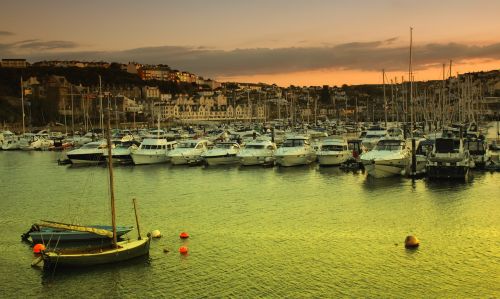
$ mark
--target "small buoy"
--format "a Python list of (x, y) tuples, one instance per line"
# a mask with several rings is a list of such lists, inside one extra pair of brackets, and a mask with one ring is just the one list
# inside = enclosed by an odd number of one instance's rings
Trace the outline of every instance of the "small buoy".
[(46, 248), (43, 244), (39, 243), (37, 244), (35, 244), (33, 248), (33, 252), (38, 254), (45, 250)]
[(188, 252), (188, 248), (184, 246), (182, 246), (179, 248), (179, 252), (182, 254), (187, 254)]
[(180, 238), (184, 239), (189, 238), (189, 234), (186, 232), (181, 232), (180, 234)]
[(417, 248), (419, 245), (420, 241), (414, 236), (410, 235), (411, 236), (407, 236), (405, 240), (405, 247), (408, 248)]
[(151, 233), (151, 237), (154, 238), (161, 238), (161, 232), (158, 230), (153, 230)]

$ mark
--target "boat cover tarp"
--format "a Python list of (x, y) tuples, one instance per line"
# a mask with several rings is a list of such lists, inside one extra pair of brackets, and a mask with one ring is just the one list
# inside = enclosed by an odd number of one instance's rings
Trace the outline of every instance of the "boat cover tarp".
[(113, 238), (113, 232), (108, 230), (91, 227), (83, 226), (79, 225), (62, 223), (58, 222), (43, 220), (41, 220), (41, 222), (36, 224), (40, 226), (55, 228), (58, 229), (74, 231), (87, 232), (103, 236), (106, 236), (110, 238)]

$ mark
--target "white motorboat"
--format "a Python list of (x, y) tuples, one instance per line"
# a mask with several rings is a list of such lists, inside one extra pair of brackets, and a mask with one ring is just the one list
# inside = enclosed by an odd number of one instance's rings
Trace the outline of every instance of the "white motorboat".
[(199, 163), (201, 159), (201, 155), (208, 150), (208, 146), (209, 142), (208, 140), (181, 140), (175, 149), (171, 150), (168, 154), (170, 158), (170, 162), (174, 165), (190, 164), (194, 164)]
[(403, 139), (390, 137), (386, 137), (379, 140), (376, 146), (369, 152), (362, 154), (360, 158), (366, 171), (367, 171), (368, 175), (378, 178), (387, 177), (397, 175), (404, 175), (409, 169), (411, 161), (411, 151)]
[(466, 150), (462, 139), (451, 137), (441, 137), (435, 139), (435, 144), (433, 150), (429, 155), (426, 167), (427, 176), (431, 179), (449, 178), (464, 179), (468, 178), (469, 170), (475, 165), (467, 149)]
[(17, 136), (13, 133), (9, 131), (5, 131), (3, 132), (2, 133), (2, 142), (1, 146), (2, 150), (15, 150), (19, 149), (19, 137)]
[[(118, 164), (129, 164), (133, 163), (132, 159), (131, 154), (133, 148), (137, 148), (138, 143), (133, 140), (129, 141), (111, 141), (113, 142), (113, 146), (111, 150), (113, 163)], [(104, 151), (103, 157), (107, 160), (108, 159), (108, 155), (107, 151)]]
[(153, 164), (166, 163), (171, 159), (168, 155), (170, 151), (176, 147), (177, 142), (173, 141), (168, 142), (165, 138), (147, 138), (142, 141), (139, 147), (131, 152), (132, 159), (135, 165), (148, 164)]
[(70, 160), (72, 164), (98, 164), (104, 161), (103, 159), (103, 155), (106, 148), (106, 141), (97, 141), (95, 142), (90, 142), (85, 144), (81, 147), (67, 152), (67, 156), (69, 160)]
[(276, 144), (268, 140), (261, 140), (257, 139), (246, 143), (245, 147), (237, 154), (238, 159), (239, 157), (240, 164), (247, 166), (254, 165), (270, 165), (274, 164), (274, 154), (277, 149)]
[(372, 126), (366, 130), (366, 134), (362, 138), (362, 145), (368, 150), (370, 150), (374, 148), (374, 147), (378, 142), (381, 138), (387, 136), (388, 134), (387, 130), (378, 126)]
[(469, 153), (471, 157), (474, 162), (474, 167), (477, 168), (482, 168), (486, 165), (487, 157), (487, 145), (485, 140), (481, 138), (468, 138), (464, 140), (464, 148), (469, 151)]
[(324, 140), (319, 146), (317, 153), (318, 162), (320, 165), (327, 166), (339, 165), (347, 161), (352, 155), (352, 151), (349, 150), (347, 140), (343, 138), (339, 137), (332, 137)]
[(239, 162), (239, 158), (237, 156), (240, 150), (240, 145), (235, 142), (221, 142), (215, 144), (214, 148), (211, 149), (203, 153), (201, 156), (206, 162), (209, 165), (220, 165), (235, 164)]
[(316, 154), (312, 146), (311, 146), (309, 138), (304, 136), (289, 136), (284, 142), (281, 147), (276, 150), (275, 155), (275, 163), (281, 166), (289, 166), (306, 165), (312, 163), (316, 158)]

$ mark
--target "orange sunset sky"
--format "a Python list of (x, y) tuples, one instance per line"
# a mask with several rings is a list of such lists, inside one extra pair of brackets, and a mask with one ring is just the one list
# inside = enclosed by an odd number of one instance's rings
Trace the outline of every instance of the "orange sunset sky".
[(167, 64), (173, 68), (224, 81), (275, 83), (282, 86), (295, 85), (332, 85), (374, 83), (382, 83), (382, 69), (386, 70), (388, 79), (408, 77), (410, 27), (413, 27), (413, 61), (415, 80), (430, 80), (442, 78), (442, 64), (446, 63), (446, 77), (449, 71), (448, 64), (452, 59), (452, 74), (500, 68), (500, 0), (446, 0), (442, 1), (366, 0), (343, 1), (311, 0), (256, 0), (248, 1), (226, 0), (202, 1), (140, 1), (118, 0), (98, 1), (28, 0), (24, 1), (3, 1), (0, 13), (0, 58), (25, 58), (32, 62), (47, 59), (127, 62), (132, 61), (147, 64)]

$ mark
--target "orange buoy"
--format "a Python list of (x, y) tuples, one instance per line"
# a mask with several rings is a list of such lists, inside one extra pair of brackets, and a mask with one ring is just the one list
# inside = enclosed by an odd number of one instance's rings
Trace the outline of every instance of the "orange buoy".
[(41, 251), (44, 251), (46, 249), (44, 245), (40, 243), (36, 244), (35, 244), (33, 248), (33, 252), (39, 254), (37, 253), (41, 253)]
[(189, 234), (186, 232), (181, 232), (180, 234), (180, 238), (184, 239), (189, 238)]
[(179, 248), (179, 252), (182, 254), (187, 254), (188, 252), (188, 248), (184, 246), (182, 246)]
[(409, 236), (407, 236), (405, 240), (405, 247), (409, 249), (414, 249), (418, 247), (419, 247), (420, 242), (415, 236), (411, 235)]

